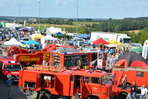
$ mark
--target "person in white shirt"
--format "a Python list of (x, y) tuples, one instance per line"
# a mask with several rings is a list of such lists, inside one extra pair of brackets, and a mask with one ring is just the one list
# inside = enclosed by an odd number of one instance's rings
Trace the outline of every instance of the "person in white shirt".
[(144, 84), (140, 89), (141, 91), (140, 99), (146, 99), (147, 92), (148, 92), (146, 87), (145, 86)]

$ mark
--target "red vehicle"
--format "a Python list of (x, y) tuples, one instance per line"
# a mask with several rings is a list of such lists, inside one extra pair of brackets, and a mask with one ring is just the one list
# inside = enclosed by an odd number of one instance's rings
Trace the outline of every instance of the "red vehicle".
[(99, 52), (96, 51), (98, 50), (79, 50), (77, 49), (73, 50), (65, 49), (63, 50), (52, 50), (50, 53), (50, 58), (49, 65), (52, 66), (63, 67), (70, 68), (68, 67), (80, 66), (78, 67), (85, 69), (89, 69), (87, 68), (91, 65), (92, 67), (92, 65), (96, 67), (98, 69), (103, 70), (107, 70), (106, 65), (107, 53)]
[[(148, 75), (148, 64), (146, 60), (139, 54), (132, 52), (128, 53), (127, 53), (121, 56), (115, 64), (114, 68), (112, 70), (112, 74), (117, 76), (117, 78), (123, 78), (124, 75), (127, 75), (127, 84), (131, 85), (135, 80), (137, 82), (135, 83), (139, 86), (140, 86), (144, 85), (148, 87), (148, 81), (147, 83)], [(118, 83), (120, 83), (119, 81)]]
[(11, 57), (1, 56), (0, 59), (0, 74), (2, 79), (5, 80), (6, 80), (6, 79), (8, 75), (12, 77), (12, 81), (14, 82), (18, 82), (19, 74), (19, 70), (22, 70), (22, 67), (20, 63), (16, 61), (13, 61), (15, 60)]
[(126, 90), (116, 87), (119, 85), (114, 85), (115, 83), (109, 80), (106, 72), (98, 70), (94, 71), (82, 69), (73, 68), (73, 70), (55, 69), (51, 68), (50, 70), (50, 66), (45, 67), (39, 66), (41, 67), (27, 67), (30, 69), (22, 70), (20, 71), (19, 84), (24, 90), (30, 90), (37, 91), (38, 93), (37, 97), (40, 99), (46, 98), (47, 99), (52, 99), (50, 98), (56, 99), (60, 97), (67, 97), (67, 99), (70, 99), (74, 94), (78, 94), (81, 98), (94, 99), (110, 99), (115, 95), (120, 95), (120, 98), (122, 99), (126, 99), (127, 94), (130, 93), (130, 90)]
[[(45, 48), (40, 51), (33, 51), (25, 49), (22, 49), (16, 46), (14, 46), (8, 49), (7, 56), (10, 56), (14, 58), (14, 60), (20, 62), (20, 63), (23, 67), (27, 67), (28, 65), (30, 66), (34, 64), (39, 64), (41, 65), (44, 59), (47, 61), (49, 61), (50, 55), (49, 51), (50, 52), (51, 50), (55, 50), (57, 47), (61, 47), (60, 46), (49, 44), (49, 45), (45, 47)], [(71, 47), (69, 46), (61, 46), (64, 47)]]

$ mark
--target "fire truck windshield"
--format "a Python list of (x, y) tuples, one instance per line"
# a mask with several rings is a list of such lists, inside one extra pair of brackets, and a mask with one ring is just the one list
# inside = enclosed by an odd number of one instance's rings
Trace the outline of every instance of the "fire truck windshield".
[(107, 82), (107, 78), (105, 74), (102, 78), (102, 84), (105, 84)]
[(19, 65), (7, 65), (6, 68), (7, 71), (17, 71), (21, 70), (21, 66)]

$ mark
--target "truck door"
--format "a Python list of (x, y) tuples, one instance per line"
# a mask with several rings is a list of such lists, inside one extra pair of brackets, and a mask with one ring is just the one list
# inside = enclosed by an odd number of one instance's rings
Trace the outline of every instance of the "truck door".
[(71, 79), (71, 85), (70, 92), (70, 96), (72, 96), (76, 93), (81, 93), (80, 90), (80, 85), (81, 87), (80, 82), (80, 80), (82, 76), (80, 75), (73, 75)]
[(80, 80), (80, 86), (81, 98), (88, 98), (86, 97), (90, 96), (91, 90), (90, 85), (89, 87), (90, 77), (86, 76), (85, 77), (81, 77)]
[(101, 94), (101, 89), (102, 91), (101, 87), (102, 88), (101, 82), (101, 78), (97, 77), (91, 77), (89, 82), (87, 84), (88, 87), (90, 87), (90, 90), (89, 91), (91, 95), (97, 95)]

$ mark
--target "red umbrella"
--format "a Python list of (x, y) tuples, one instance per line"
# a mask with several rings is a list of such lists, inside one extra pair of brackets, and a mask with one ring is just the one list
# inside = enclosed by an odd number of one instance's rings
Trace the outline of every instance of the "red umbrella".
[(94, 43), (92, 44), (101, 44), (102, 45), (109, 44), (109, 42), (105, 41), (105, 40), (101, 38), (92, 42)]

